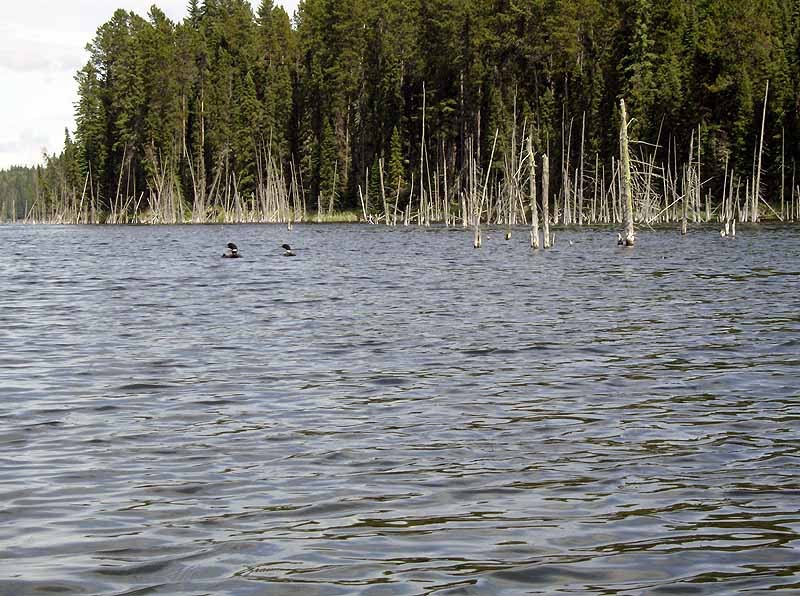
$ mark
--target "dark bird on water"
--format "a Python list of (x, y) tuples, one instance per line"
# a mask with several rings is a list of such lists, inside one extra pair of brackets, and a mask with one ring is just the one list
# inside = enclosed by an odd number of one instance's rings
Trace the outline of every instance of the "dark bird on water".
[(238, 258), (241, 256), (238, 248), (236, 244), (230, 241), (227, 245), (227, 251), (221, 256), (224, 258)]
[(296, 253), (292, 250), (290, 245), (288, 244), (282, 244), (282, 247), (284, 250), (283, 256), (296, 256)]
[(620, 233), (618, 233), (617, 245), (619, 246), (623, 246), (625, 243)]

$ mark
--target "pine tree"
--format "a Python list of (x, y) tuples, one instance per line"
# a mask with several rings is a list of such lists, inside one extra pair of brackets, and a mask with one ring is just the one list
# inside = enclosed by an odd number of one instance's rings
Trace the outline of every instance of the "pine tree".
[(653, 123), (651, 119), (652, 108), (656, 97), (653, 79), (655, 55), (653, 51), (653, 41), (651, 33), (651, 20), (652, 8), (650, 0), (626, 0), (624, 8), (622, 33), (624, 37), (623, 44), (623, 57), (619, 66), (622, 79), (622, 96), (625, 98), (633, 118), (632, 134), (647, 137), (651, 136)]
[(390, 147), (390, 156), (388, 166), (388, 176), (387, 185), (391, 192), (392, 196), (396, 196), (404, 188), (405, 182), (405, 169), (403, 163), (403, 153), (400, 135), (396, 126), (392, 131)]

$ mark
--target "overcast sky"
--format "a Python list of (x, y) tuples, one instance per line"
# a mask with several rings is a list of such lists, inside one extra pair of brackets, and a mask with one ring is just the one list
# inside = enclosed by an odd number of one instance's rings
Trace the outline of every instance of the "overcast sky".
[[(0, 24), (0, 170), (15, 165), (33, 165), (42, 161), (42, 152), (57, 153), (63, 149), (64, 128), (74, 131), (74, 103), (77, 99), (77, 86), (73, 76), (89, 58), (84, 46), (93, 39), (98, 27), (110, 19), (116, 8), (131, 10), (145, 18), (151, 5), (156, 4), (174, 21), (182, 21), (189, 0), (4, 0)], [(291, 17), (298, 0), (276, 0), (274, 4), (282, 4)], [(261, 0), (250, 0), (256, 8)]]

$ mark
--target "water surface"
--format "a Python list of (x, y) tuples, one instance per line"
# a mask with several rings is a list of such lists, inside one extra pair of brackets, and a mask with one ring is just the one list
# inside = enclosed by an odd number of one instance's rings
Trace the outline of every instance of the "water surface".
[[(48, 227), (0, 226), (0, 595), (59, 594), (707, 594), (800, 591), (800, 236), (790, 227), (740, 227), (736, 239), (720, 239), (716, 230), (642, 231), (635, 249), (619, 249), (610, 230), (558, 231), (554, 250), (532, 252), (522, 228), (506, 243), (500, 231), (490, 231), (481, 250), (472, 249), (470, 231), (325, 225), (282, 226)], [(227, 241), (236, 241), (245, 258), (220, 259)], [(283, 241), (296, 246), (296, 258), (281, 257)]]

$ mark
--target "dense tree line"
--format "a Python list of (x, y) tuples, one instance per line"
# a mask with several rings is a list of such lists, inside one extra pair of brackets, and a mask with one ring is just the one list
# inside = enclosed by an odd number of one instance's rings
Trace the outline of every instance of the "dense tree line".
[(37, 172), (35, 168), (15, 166), (0, 172), (0, 221), (12, 221), (26, 218), (28, 206), (32, 204), (35, 195), (37, 191), (36, 183), (37, 179)]
[[(144, 17), (118, 9), (88, 45), (89, 60), (76, 76), (79, 91), (74, 138), (49, 164), (73, 201), (102, 213), (157, 212), (159, 221), (216, 219), (221, 211), (256, 209), (280, 188), (284, 199), (298, 209), (386, 209), (369, 196), (388, 196), (401, 209), (443, 184), (453, 189), (463, 186), (471, 163), (490, 171), (499, 184), (519, 163), (523, 137), (530, 136), (537, 154), (547, 153), (551, 162), (550, 187), (563, 196), (577, 184), (583, 193), (618, 154), (619, 97), (627, 102), (632, 137), (648, 143), (640, 145), (642, 160), (702, 164), (702, 189), (717, 198), (731, 171), (751, 177), (759, 144), (765, 147), (759, 190), (772, 205), (794, 188), (792, 173), (800, 144), (800, 4), (790, 0), (301, 0), (294, 23), (282, 8), (264, 0), (254, 13), (247, 0), (191, 0), (183, 23), (172, 23), (156, 6)], [(445, 199), (458, 203), (457, 191)]]

